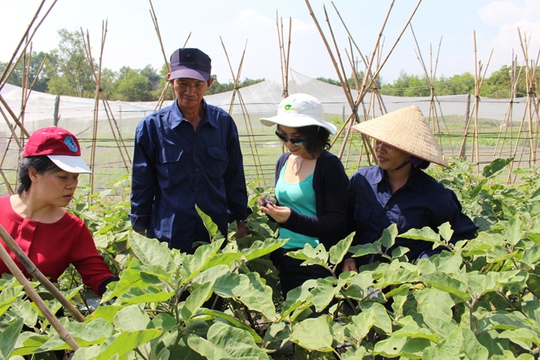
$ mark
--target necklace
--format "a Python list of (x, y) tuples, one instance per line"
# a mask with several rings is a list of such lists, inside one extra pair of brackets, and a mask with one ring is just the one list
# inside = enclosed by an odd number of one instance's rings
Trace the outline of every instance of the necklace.
[(294, 161), (291, 167), (291, 168), (296, 176), (301, 169), (303, 164), (303, 158), (299, 156), (297, 156)]

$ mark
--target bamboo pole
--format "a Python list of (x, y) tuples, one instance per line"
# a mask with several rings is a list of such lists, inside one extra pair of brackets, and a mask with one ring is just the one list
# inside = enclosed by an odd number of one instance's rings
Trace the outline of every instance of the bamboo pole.
[[(31, 285), (28, 280), (21, 271), (10, 256), (6, 249), (2, 246), (0, 246), (0, 256), (10, 271), (23, 286), (26, 292), (42, 313), (55, 329), (58, 333), (61, 339), (69, 345), (73, 350), (77, 350), (80, 348), (77, 342), (73, 338), (70, 333), (66, 331), (66, 330), (44, 302), (36, 291)], [(10, 239), (14, 242), (10, 235), (6, 231), (0, 224), (0, 235), (7, 245)]]
[[(429, 80), (430, 96), (430, 103), (428, 117), (428, 125), (433, 119), (433, 124), (432, 124), (435, 136), (438, 138), (442, 149), (442, 134), (439, 116), (436, 105), (440, 103), (435, 93), (435, 88), (437, 68), (439, 59), (442, 42), (442, 36), (439, 42), (437, 53), (435, 60), (435, 64), (433, 66), (433, 53), (431, 44), (430, 46), (430, 64), (429, 73), (423, 58), (412, 24), (409, 25), (417, 48), (417, 57), (423, 69), (425, 76)], [(442, 122), (444, 126), (450, 145), (452, 156), (454, 153), (450, 131), (446, 123), (444, 116), (441, 111)]]
[[(154, 9), (153, 4), (151, 0), (149, 0), (150, 6), (151, 6), (150, 13), (158, 39), (160, 46), (161, 51), (164, 59), (164, 64), (166, 65), (168, 73), (170, 73), (170, 64), (165, 52), (160, 30), (158, 22), (156, 13)], [(161, 93), (154, 110), (157, 110), (161, 108), (164, 102), (166, 93), (169, 88), (169, 82), (167, 81), (164, 86)], [(184, 43), (183, 47), (187, 47), (186, 46), (191, 36), (191, 31), (187, 37)]]
[[(130, 174), (131, 164), (131, 160), (129, 152), (123, 138), (121, 131), (107, 99), (101, 86), (102, 72), (103, 56), (106, 37), (108, 30), (108, 22), (107, 20), (102, 23), (102, 32), (100, 52), (97, 73), (95, 68), (93, 59), (88, 31), (86, 33), (86, 39), (81, 27), (81, 33), (85, 47), (85, 52), (93, 74), (96, 85), (94, 104), (94, 119), (95, 129), (92, 141), (91, 166), (93, 172), (95, 164), (95, 153), (97, 150), (97, 136), (98, 138), (97, 128), (99, 121), (99, 103), (101, 101), (108, 120), (111, 131), (127, 173)], [(93, 178), (94, 174), (92, 172), (92, 190), (93, 188)]]
[(247, 45), (247, 39), (246, 41), (236, 75), (234, 71), (225, 45), (220, 35), (220, 39), (233, 80), (233, 88), (229, 110), (229, 114), (232, 114), (236, 96), (238, 96), (238, 100), (241, 108), (250, 148), (252, 156), (254, 162), (254, 166), (257, 177), (261, 179), (263, 187), (267, 185), (266, 184), (258, 150), (255, 145), (255, 137), (248, 111), (238, 86), (245, 56)]
[(25, 45), (22, 50), (22, 52), (25, 52), (27, 47), (30, 43), (32, 39), (39, 27), (43, 22), (53, 8), (57, 1), (55, 0), (38, 23), (32, 32), (31, 29), (38, 16), (41, 9), (45, 3), (45, 0), (42, 1), (37, 10), (15, 50), (10, 60), (7, 62), (6, 67), (3, 73), (0, 77), (0, 91), (4, 85), (21, 58), (20, 57), (14, 62), (15, 59), (20, 50), (24, 40), (27, 39)]

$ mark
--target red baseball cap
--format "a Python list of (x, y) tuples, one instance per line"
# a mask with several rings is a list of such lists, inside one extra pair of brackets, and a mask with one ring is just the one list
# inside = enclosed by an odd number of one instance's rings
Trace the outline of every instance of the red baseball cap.
[(59, 127), (45, 127), (37, 130), (31, 135), (26, 144), (23, 154), (24, 157), (44, 156), (48, 156), (51, 161), (64, 171), (72, 173), (92, 173), (92, 172), (81, 156), (81, 152), (78, 140), (71, 132)]

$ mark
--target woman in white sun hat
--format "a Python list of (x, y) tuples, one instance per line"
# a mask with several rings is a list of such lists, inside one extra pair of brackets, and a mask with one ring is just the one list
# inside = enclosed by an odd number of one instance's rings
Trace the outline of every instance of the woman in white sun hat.
[[(17, 194), (0, 197), (0, 223), (40, 271), (54, 282), (72, 263), (80, 274), (84, 283), (98, 295), (104, 294), (108, 282), (119, 280), (112, 273), (102, 257), (98, 252), (91, 234), (84, 222), (64, 209), (73, 199), (80, 173), (92, 173), (81, 156), (81, 150), (77, 139), (71, 132), (59, 127), (47, 127), (36, 130), (27, 141), (22, 158), (19, 164), (19, 183)], [(12, 255), (16, 263), (27, 277), (31, 276), (20, 261)], [(9, 273), (7, 266), (0, 260), (0, 274)], [(12, 253), (8, 246), (0, 238), (0, 246), (4, 246), (11, 255)]]
[(321, 102), (312, 96), (298, 93), (281, 100), (276, 117), (262, 118), (261, 123), (267, 126), (276, 126), (276, 135), (289, 150), (279, 158), (276, 165), (275, 186), (276, 203), (269, 203), (264, 195), (259, 200), (261, 210), (279, 223), (280, 229), (279, 238), (291, 238), (276, 254), (279, 262), (281, 288), (285, 297), (288, 291), (301, 285), (307, 280), (330, 276), (330, 272), (319, 266), (299, 266), (303, 262), (286, 256), (286, 252), (301, 249), (308, 243), (314, 248), (321, 243), (328, 249), (344, 237), (347, 223), (347, 190), (348, 178), (340, 160), (328, 151), (330, 134), (336, 134), (336, 129), (334, 125), (323, 120), (323, 108)]
[[(410, 106), (353, 126), (353, 129), (375, 140), (375, 149), (378, 165), (361, 169), (352, 176), (349, 182), (349, 231), (356, 231), (353, 245), (370, 243), (380, 238), (384, 229), (395, 223), (400, 234), (414, 228), (419, 229), (428, 226), (436, 231), (438, 226), (446, 222), (450, 222), (453, 232), (452, 242), (475, 237), (477, 226), (462, 211), (461, 205), (455, 194), (423, 171), (431, 162), (447, 167), (447, 163), (433, 133), (425, 121), (420, 109), (416, 106)], [(409, 249), (406, 255), (410, 261), (420, 258), (430, 256), (442, 251), (440, 247), (432, 251), (432, 243), (397, 237), (394, 247), (402, 246)], [(357, 257), (356, 264), (353, 258), (345, 259), (343, 270), (357, 271), (357, 267), (374, 261), (381, 261), (382, 258), (374, 256)]]

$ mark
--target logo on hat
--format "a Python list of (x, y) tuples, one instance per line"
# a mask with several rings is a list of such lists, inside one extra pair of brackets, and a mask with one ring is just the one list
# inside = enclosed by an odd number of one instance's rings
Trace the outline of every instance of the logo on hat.
[(291, 104), (286, 104), (284, 107), (284, 109), (288, 111), (289, 110), (293, 107), (292, 106)]
[(72, 136), (67, 136), (64, 140), (64, 142), (69, 149), (70, 150), (73, 152), (77, 152), (78, 151), (78, 147), (75, 141)]

